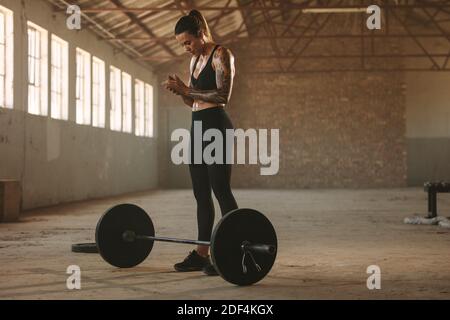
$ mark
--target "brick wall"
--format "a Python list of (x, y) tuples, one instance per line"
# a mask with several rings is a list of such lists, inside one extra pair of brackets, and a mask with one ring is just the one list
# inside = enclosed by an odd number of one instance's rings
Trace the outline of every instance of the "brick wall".
[(236, 127), (247, 128), (280, 128), (280, 170), (277, 176), (260, 176), (258, 166), (236, 166), (233, 179), (234, 185), (242, 187), (293, 188), (348, 187), (369, 187), (400, 186), (404, 185), (406, 176), (404, 131), (405, 127), (403, 96), (397, 93), (401, 91), (402, 77), (396, 74), (385, 75), (381, 74), (341, 73), (335, 74), (279, 75), (259, 75), (240, 77), (237, 83), (229, 113)]

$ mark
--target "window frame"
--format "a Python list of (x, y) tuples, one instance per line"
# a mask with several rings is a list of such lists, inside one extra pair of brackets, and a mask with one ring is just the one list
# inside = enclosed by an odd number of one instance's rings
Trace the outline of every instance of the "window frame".
[(122, 86), (121, 73), (122, 71), (118, 68), (110, 64), (110, 81), (109, 85), (110, 101), (110, 130), (115, 131), (122, 131)]
[(76, 49), (76, 117), (76, 123), (82, 125), (90, 125), (92, 119), (91, 112), (92, 114), (91, 93), (91, 54), (88, 52), (78, 47)]
[[(69, 79), (68, 70), (68, 62), (69, 46), (68, 42), (53, 34), (51, 36), (51, 57), (50, 65), (51, 87), (50, 85), (51, 116), (53, 119), (68, 120), (68, 83)], [(57, 54), (55, 46), (58, 46), (59, 51), (59, 58), (56, 62), (56, 54)], [(56, 95), (59, 99), (55, 99)]]
[(141, 80), (135, 78), (135, 135), (141, 137), (145, 136), (145, 83)]
[(132, 97), (132, 76), (125, 72), (121, 72), (122, 86), (122, 132), (128, 133), (132, 133), (133, 126), (132, 125), (133, 100)]
[[(36, 24), (30, 21), (27, 21), (28, 49), (27, 55), (28, 67), (28, 76), (27, 80), (28, 88), (28, 104), (27, 111), (31, 114), (43, 116), (48, 116), (48, 31)], [(35, 36), (39, 34), (39, 38)], [(33, 103), (31, 102), (34, 97)]]
[(154, 137), (154, 91), (153, 86), (147, 83), (145, 85), (145, 101), (144, 105), (145, 121), (145, 136), (148, 137)]
[[(105, 120), (106, 98), (106, 66), (105, 62), (101, 59), (93, 55), (92, 62), (92, 126), (100, 128), (105, 128)], [(95, 70), (98, 68), (95, 66), (98, 66), (99, 70)]]
[(0, 108), (5, 108), (12, 109), (14, 106), (13, 100), (14, 100), (13, 94), (14, 64), (14, 12), (6, 7), (0, 5), (0, 14), (2, 18), (0, 22), (0, 80)]

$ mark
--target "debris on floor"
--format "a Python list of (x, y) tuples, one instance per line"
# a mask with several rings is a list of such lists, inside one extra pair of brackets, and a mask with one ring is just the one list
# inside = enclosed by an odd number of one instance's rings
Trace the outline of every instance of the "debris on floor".
[(440, 216), (432, 218), (428, 218), (416, 215), (413, 216), (404, 218), (404, 223), (407, 224), (414, 224), (419, 225), (417, 224), (430, 225), (437, 225), (444, 228), (450, 228), (450, 222), (449, 218)]

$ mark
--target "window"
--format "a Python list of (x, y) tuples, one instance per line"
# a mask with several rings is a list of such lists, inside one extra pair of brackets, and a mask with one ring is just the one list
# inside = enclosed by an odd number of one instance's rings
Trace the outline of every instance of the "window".
[(137, 79), (135, 81), (135, 135), (138, 136), (144, 136), (145, 134), (145, 111), (144, 107), (145, 99), (145, 91), (144, 93), (145, 87), (144, 82), (141, 81)]
[(91, 58), (89, 53), (77, 47), (76, 52), (76, 96), (76, 123), (81, 124), (87, 125), (91, 123), (91, 68), (90, 62)]
[(135, 103), (136, 107), (135, 112), (135, 135), (140, 136), (153, 137), (153, 86), (146, 84), (140, 80), (136, 79), (135, 82)]
[(0, 7), (0, 107), (13, 108), (13, 59), (14, 54), (13, 51), (13, 12), (1, 6)]
[(93, 56), (92, 69), (93, 67), (93, 74), (92, 91), (93, 97), (92, 101), (93, 113), (93, 120), (92, 122), (93, 126), (98, 127), (105, 128), (105, 67), (105, 63), (101, 60)]
[(48, 34), (46, 30), (28, 21), (28, 112), (32, 114), (47, 116), (48, 112), (48, 76), (47, 71), (48, 61), (48, 54), (47, 50), (48, 42), (47, 38)]
[(123, 97), (122, 95), (123, 101), (123, 121), (122, 132), (132, 133), (132, 80), (130, 75), (122, 71), (122, 89)]
[(51, 117), (57, 119), (68, 120), (68, 43), (54, 35), (52, 35), (51, 42)]
[(110, 121), (110, 126), (111, 130), (131, 133), (132, 131), (132, 76), (113, 66), (110, 66), (110, 98), (111, 102)]
[(144, 104), (145, 112), (145, 136), (149, 137), (153, 137), (153, 88), (151, 85), (147, 84), (145, 86), (145, 100)]
[(121, 80), (121, 71), (113, 66), (110, 66), (110, 98), (111, 102), (110, 119), (110, 126), (111, 130), (117, 131), (121, 131), (122, 127), (122, 103)]

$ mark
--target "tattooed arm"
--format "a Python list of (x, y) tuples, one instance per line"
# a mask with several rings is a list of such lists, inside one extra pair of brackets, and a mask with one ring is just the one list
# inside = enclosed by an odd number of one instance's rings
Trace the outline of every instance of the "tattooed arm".
[(219, 47), (215, 52), (213, 58), (213, 66), (216, 72), (216, 78), (217, 90), (199, 90), (192, 88), (187, 88), (186, 92), (186, 96), (196, 100), (224, 105), (227, 103), (231, 95), (235, 71), (234, 64), (234, 57), (228, 48)]
[(181, 96), (183, 100), (183, 101), (187, 106), (192, 107), (193, 107), (194, 101), (194, 99), (189, 97), (183, 96)]

